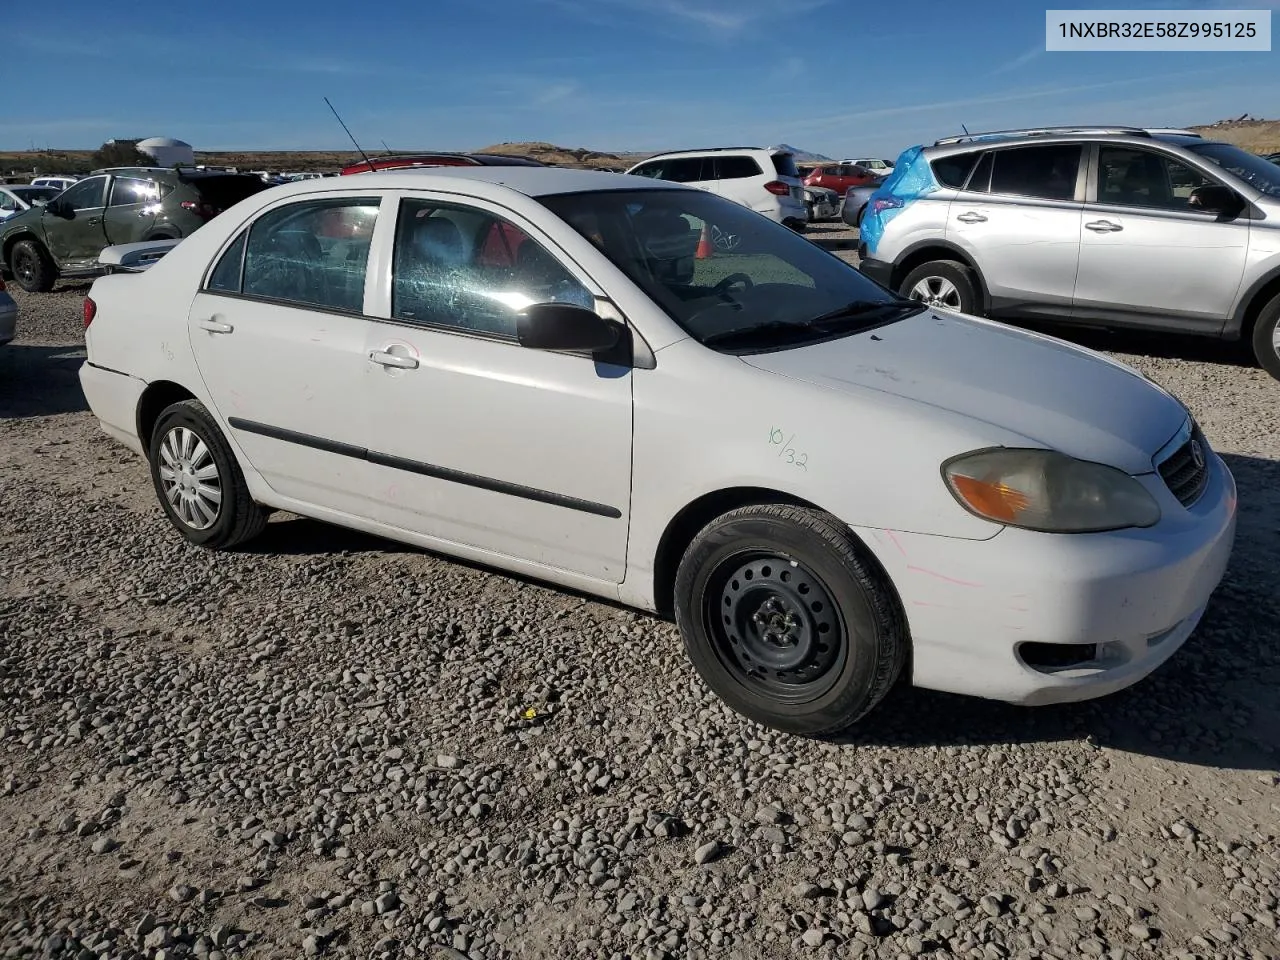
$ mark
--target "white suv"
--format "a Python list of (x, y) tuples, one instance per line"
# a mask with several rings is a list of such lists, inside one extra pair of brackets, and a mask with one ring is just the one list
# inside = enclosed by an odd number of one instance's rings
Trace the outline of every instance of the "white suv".
[(803, 230), (808, 222), (803, 184), (792, 153), (779, 148), (740, 147), (682, 151), (662, 154), (647, 159), (627, 170), (628, 174), (677, 182), (718, 194), (796, 230)]

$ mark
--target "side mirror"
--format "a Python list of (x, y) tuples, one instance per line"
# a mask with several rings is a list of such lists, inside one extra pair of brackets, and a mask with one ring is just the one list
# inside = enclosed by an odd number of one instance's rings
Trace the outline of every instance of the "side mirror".
[(1239, 214), (1245, 205), (1241, 197), (1228, 187), (1220, 185), (1206, 185), (1193, 190), (1188, 197), (1188, 205), (1193, 209), (1224, 216), (1233, 217)]
[(70, 210), (60, 199), (56, 198), (49, 200), (45, 205), (45, 210), (58, 217), (67, 218), (70, 214)]
[(548, 302), (531, 305), (517, 316), (517, 341), (524, 347), (543, 350), (599, 353), (616, 346), (624, 329), (617, 322), (601, 317), (593, 311), (571, 304)]

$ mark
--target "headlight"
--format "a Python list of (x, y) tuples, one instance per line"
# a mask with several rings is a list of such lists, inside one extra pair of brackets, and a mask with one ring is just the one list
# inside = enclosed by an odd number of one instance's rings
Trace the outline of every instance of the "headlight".
[(1084, 461), (1050, 450), (1000, 448), (962, 455), (946, 462), (941, 470), (946, 483), (960, 504), (976, 515), (998, 523), (1042, 532), (1093, 532), (1154, 525), (1161, 517), (1159, 506), (1142, 484), (1126, 473), (1105, 465)]

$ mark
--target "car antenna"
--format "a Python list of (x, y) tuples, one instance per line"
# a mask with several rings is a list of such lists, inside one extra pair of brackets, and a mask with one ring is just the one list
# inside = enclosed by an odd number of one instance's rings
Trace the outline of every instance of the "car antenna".
[(370, 173), (376, 170), (368, 156), (360, 146), (328, 99), (329, 98), (325, 97), (323, 99), (330, 109), (361, 155), (369, 169)]
[(968, 132), (967, 126), (962, 123), (961, 125), (964, 132), (966, 136), (969, 135), (969, 130)]
[(391, 156), (393, 152), (390, 147), (386, 144), (385, 140), (380, 140), (380, 142), (384, 148), (386, 152), (385, 156)]

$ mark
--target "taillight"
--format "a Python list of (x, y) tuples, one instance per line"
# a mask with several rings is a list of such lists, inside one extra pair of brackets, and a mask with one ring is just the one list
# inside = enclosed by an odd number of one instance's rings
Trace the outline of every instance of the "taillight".
[(900, 198), (891, 197), (873, 199), (871, 205), (873, 213), (879, 213), (885, 210), (903, 207), (904, 203)]
[(778, 180), (765, 183), (764, 187), (769, 193), (779, 196), (790, 196), (790, 188), (788, 184)]
[(182, 208), (194, 214), (204, 220), (209, 220), (216, 216), (222, 210), (204, 202), (188, 201), (183, 201), (181, 204)]
[(84, 328), (88, 328), (96, 316), (96, 304), (90, 297), (85, 297), (83, 307), (83, 318)]

